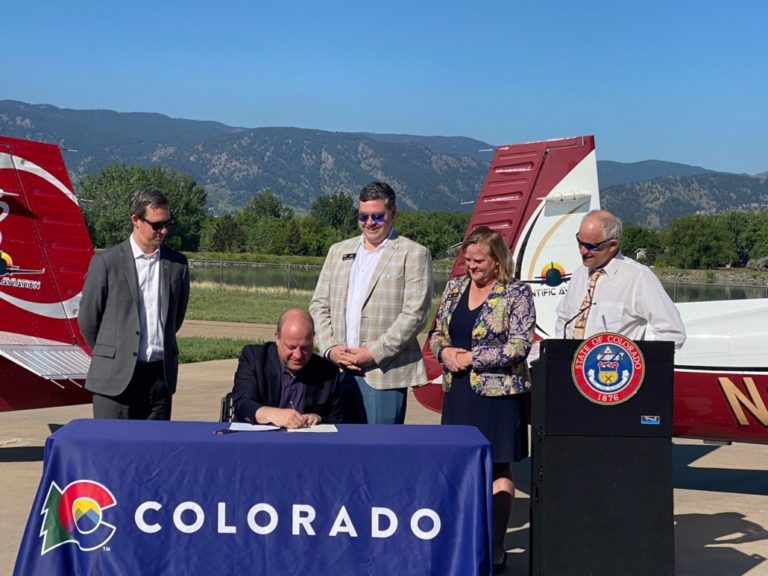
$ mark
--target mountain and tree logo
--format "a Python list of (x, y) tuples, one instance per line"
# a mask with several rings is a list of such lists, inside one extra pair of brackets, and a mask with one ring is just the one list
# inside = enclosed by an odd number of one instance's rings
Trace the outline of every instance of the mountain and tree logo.
[(52, 482), (42, 509), (43, 520), (40, 533), (42, 540), (41, 556), (62, 544), (75, 543), (81, 551), (89, 551), (102, 547), (111, 539), (116, 530), (115, 526), (104, 520), (104, 511), (116, 505), (116, 501), (109, 489), (99, 483), (88, 480), (78, 480), (69, 484), (62, 490), (56, 483)]

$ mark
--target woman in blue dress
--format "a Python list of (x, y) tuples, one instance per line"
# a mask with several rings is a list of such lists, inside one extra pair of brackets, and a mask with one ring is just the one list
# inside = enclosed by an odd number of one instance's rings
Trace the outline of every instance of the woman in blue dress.
[(528, 394), (531, 384), (526, 358), (533, 342), (535, 325), (535, 311), (532, 292), (528, 286), (514, 279), (514, 263), (503, 238), (489, 227), (482, 226), (475, 229), (462, 244), (466, 275), (453, 278), (447, 283), (436, 316), (435, 328), (430, 334), (430, 348), (443, 367), (444, 397), (441, 423), (474, 425), (491, 441), (493, 456), (493, 560), (495, 573), (504, 570), (506, 559), (504, 540), (514, 497), (514, 482), (511, 463), (528, 457), (528, 433), (527, 424)]

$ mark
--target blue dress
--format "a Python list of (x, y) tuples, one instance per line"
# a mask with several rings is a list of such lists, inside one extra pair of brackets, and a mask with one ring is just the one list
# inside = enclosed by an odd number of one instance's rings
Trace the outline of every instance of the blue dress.
[[(472, 425), (478, 428), (491, 443), (494, 463), (515, 462), (528, 457), (528, 440), (527, 417), (529, 394), (518, 394), (509, 396), (487, 397), (477, 394), (470, 386), (468, 370), (455, 374), (450, 390), (444, 397), (441, 423), (446, 424)], [(471, 334), (482, 305), (470, 310), (468, 304), (469, 287), (462, 295), (454, 311), (448, 328), (451, 346), (471, 350)]]

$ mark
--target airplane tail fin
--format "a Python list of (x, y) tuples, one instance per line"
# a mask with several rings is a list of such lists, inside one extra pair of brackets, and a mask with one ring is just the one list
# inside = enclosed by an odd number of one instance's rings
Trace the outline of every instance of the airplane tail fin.
[(72, 343), (82, 342), (75, 322), (84, 275), (93, 252), (88, 233), (58, 147), (54, 145), (0, 137), (0, 245), (5, 271), (0, 279), (0, 330)]
[[(39, 142), (0, 137), (0, 356), (41, 378), (49, 380), (63, 380), (83, 378), (88, 365), (88, 357), (76, 321), (84, 276), (93, 253), (92, 245), (58, 146)], [(36, 404), (33, 398), (14, 403), (7, 399), (20, 390), (18, 384), (12, 391), (3, 389), (0, 408), (31, 407)]]

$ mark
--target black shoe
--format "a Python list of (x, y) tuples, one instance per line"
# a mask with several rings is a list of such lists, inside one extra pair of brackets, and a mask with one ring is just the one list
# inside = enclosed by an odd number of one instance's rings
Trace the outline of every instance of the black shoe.
[(506, 568), (506, 563), (507, 557), (505, 552), (503, 559), (500, 563), (494, 563), (493, 566), (493, 574), (500, 574), (504, 572)]

